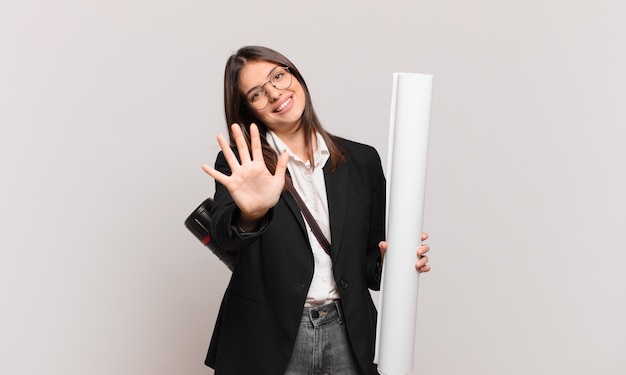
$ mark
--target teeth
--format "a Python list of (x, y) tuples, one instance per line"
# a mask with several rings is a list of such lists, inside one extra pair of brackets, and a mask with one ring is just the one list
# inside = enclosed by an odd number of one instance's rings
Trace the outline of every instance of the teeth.
[(287, 100), (276, 109), (277, 112), (280, 112), (281, 111), (290, 103), (292, 99), (291, 98)]

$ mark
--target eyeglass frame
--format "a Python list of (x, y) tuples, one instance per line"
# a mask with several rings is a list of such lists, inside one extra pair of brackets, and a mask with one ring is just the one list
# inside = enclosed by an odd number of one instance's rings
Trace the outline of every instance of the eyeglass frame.
[[(267, 99), (267, 103), (264, 107), (260, 108), (255, 108), (248, 98), (248, 95), (244, 95), (246, 104), (251, 108), (257, 110), (261, 110), (266, 109), (270, 102), (268, 92), (264, 88), (268, 83), (272, 85), (275, 89), (280, 90), (284, 90), (289, 88), (293, 82), (293, 78), (294, 78), (293, 74), (288, 66), (277, 66), (277, 68), (283, 68), (290, 77), (290, 81), (288, 86), (282, 89), (277, 89), (276, 85), (272, 84), (272, 79), (268, 80), (258, 87), (258, 90), (262, 90), (264, 94)], [(276, 68), (271, 72), (272, 76), (275, 72)], [(257, 90), (252, 90), (248, 92), (251, 93)]]

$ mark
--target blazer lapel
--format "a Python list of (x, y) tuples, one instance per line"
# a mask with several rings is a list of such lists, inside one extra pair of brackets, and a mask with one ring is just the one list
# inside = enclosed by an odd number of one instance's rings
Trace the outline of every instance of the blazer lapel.
[(291, 212), (294, 216), (297, 221), (304, 236), (308, 241), (308, 233), (305, 224), (304, 219), (297, 204), (295, 200), (287, 190), (282, 193), (282, 198)]
[[(329, 210), (329, 219), (331, 231), (331, 258), (335, 259), (339, 251), (347, 215), (347, 200), (349, 184), (349, 169), (350, 162), (347, 161), (339, 166), (334, 172), (330, 172), (330, 160), (323, 166)], [(298, 222), (303, 234), (308, 242), (308, 234), (304, 220), (296, 202), (289, 192), (286, 191), (282, 193), (282, 197), (287, 206)]]
[(329, 217), (331, 232), (331, 258), (336, 259), (338, 253), (341, 248), (341, 242), (347, 214), (347, 202), (349, 182), (349, 160), (339, 166), (334, 172), (330, 173), (330, 159), (323, 168), (324, 172), (329, 211)]

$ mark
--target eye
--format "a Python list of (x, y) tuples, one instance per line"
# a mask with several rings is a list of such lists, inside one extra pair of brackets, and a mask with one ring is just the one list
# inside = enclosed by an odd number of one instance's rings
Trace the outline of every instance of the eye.
[(260, 89), (253, 92), (249, 95), (248, 100), (253, 103), (258, 100), (260, 99), (263, 94), (262, 89), (261, 91)]
[(278, 72), (273, 76), (273, 81), (276, 82), (280, 81), (284, 76), (285, 75), (285, 71), (282, 71), (282, 70)]

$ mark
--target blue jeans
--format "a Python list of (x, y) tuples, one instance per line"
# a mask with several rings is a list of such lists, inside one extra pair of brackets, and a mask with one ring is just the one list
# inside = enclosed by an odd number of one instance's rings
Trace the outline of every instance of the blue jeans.
[(330, 304), (313, 308), (305, 308), (302, 315), (294, 349), (285, 375), (360, 375), (361, 373), (349, 342), (339, 301)]

